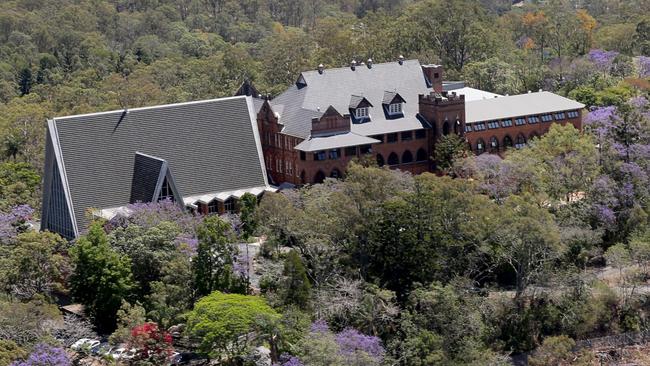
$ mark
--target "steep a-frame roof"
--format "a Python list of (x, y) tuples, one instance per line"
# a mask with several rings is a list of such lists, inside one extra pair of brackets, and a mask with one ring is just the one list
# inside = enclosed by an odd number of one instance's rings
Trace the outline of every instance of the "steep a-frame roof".
[[(172, 172), (175, 187), (183, 197), (202, 195), (253, 188), (268, 187), (253, 103), (251, 97), (240, 96), (227, 98), (55, 118), (48, 122), (48, 157), (61, 170), (61, 178), (67, 201), (72, 210), (76, 234), (88, 224), (85, 215), (88, 208), (101, 209), (126, 205), (135, 199), (150, 195), (154, 178), (159, 187), (159, 175), (164, 161), (166, 172)], [(55, 170), (46, 168), (46, 186), (51, 180)], [(141, 175), (135, 180), (143, 186), (134, 187), (134, 174)], [(44, 201), (44, 212), (48, 203)]]
[[(270, 103), (274, 111), (280, 115), (279, 123), (283, 125), (283, 133), (298, 137), (307, 138), (310, 134), (312, 118), (320, 117), (328, 106), (332, 106), (341, 113), (347, 113), (354, 101), (360, 101), (362, 97), (374, 106), (370, 110), (370, 121), (352, 125), (352, 132), (367, 136), (371, 135), (426, 127), (416, 117), (418, 110), (418, 94), (428, 94), (431, 90), (427, 85), (419, 60), (406, 60), (401, 63), (393, 62), (373, 64), (370, 68), (365, 65), (357, 65), (353, 71), (350, 67), (337, 68), (302, 72), (298, 79), (300, 82), (289, 87), (285, 92), (273, 99)], [(386, 90), (397, 94), (406, 101), (403, 107), (403, 117), (395, 119), (387, 118), (382, 107)]]

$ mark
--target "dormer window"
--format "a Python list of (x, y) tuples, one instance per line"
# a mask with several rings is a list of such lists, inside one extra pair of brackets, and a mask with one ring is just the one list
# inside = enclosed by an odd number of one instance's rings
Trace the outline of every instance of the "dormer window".
[(393, 103), (389, 104), (389, 114), (393, 115), (402, 113), (402, 103)]
[(355, 116), (358, 120), (359, 119), (367, 118), (369, 115), (368, 107), (360, 107), (355, 109)]

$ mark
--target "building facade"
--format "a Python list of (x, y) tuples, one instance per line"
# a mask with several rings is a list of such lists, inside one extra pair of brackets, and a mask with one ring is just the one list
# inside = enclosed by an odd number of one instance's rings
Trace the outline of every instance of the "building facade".
[(416, 60), (400, 60), (374, 65), (371, 60), (360, 64), (353, 62), (348, 68), (324, 69), (321, 64), (317, 70), (301, 72), (295, 84), (274, 99), (258, 102), (258, 123), (267, 172), (272, 182), (277, 185), (288, 183), (295, 185), (321, 182), (327, 177), (341, 177), (345, 172), (345, 167), (353, 159), (368, 155), (380, 165), (416, 173), (436, 170), (434, 150), (437, 139), (452, 133), (464, 137), (472, 151), (478, 154), (486, 152), (500, 153), (506, 149), (523, 147), (530, 139), (544, 134), (552, 123), (571, 123), (580, 130), (584, 105), (552, 93), (540, 92), (511, 96), (504, 96), (467, 87), (461, 82), (443, 82), (443, 68), (438, 65), (422, 65)]
[(56, 232), (69, 239), (78, 237), (93, 216), (109, 219), (117, 215), (129, 215), (130, 204), (169, 200), (189, 210), (205, 214), (219, 214), (237, 211), (239, 198), (248, 193), (258, 196), (272, 189), (268, 183), (260, 141), (254, 103), (251, 97), (238, 96), (218, 99), (55, 118), (48, 121), (43, 192), (41, 229)]

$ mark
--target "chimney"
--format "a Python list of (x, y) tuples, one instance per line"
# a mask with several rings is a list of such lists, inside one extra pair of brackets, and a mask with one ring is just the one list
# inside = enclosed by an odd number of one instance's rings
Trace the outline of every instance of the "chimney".
[(318, 72), (319, 74), (323, 74), (324, 69), (324, 65), (322, 63), (318, 65)]
[(352, 60), (351, 63), (351, 70), (354, 71), (356, 67), (357, 63), (356, 60)]
[(432, 87), (434, 91), (438, 93), (442, 92), (443, 68), (441, 65), (435, 65), (432, 64), (428, 65), (421, 65), (424, 74), (428, 82), (430, 87)]
[(367, 66), (369, 69), (373, 67), (372, 66), (373, 61), (370, 57), (367, 61)]
[(402, 65), (404, 61), (404, 57), (403, 55), (399, 55), (398, 59), (398, 63), (401, 65)]

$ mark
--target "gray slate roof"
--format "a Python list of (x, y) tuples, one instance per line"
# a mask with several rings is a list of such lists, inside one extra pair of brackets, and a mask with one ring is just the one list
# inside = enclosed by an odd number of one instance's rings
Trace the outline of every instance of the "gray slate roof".
[[(280, 123), (284, 125), (282, 133), (303, 138), (309, 137), (312, 118), (321, 116), (331, 104), (341, 114), (349, 113), (349, 109), (353, 95), (364, 97), (375, 107), (369, 109), (371, 117), (370, 122), (352, 125), (352, 131), (367, 136), (392, 131), (402, 131), (423, 127), (416, 117), (418, 110), (418, 94), (428, 94), (431, 89), (427, 87), (425, 78), (418, 60), (407, 60), (400, 65), (397, 61), (387, 63), (373, 64), (371, 68), (358, 64), (354, 71), (350, 67), (325, 69), (321, 75), (317, 70), (303, 72), (300, 77), (307, 85), (302, 87), (292, 86), (270, 102), (274, 111), (280, 115)], [(403, 106), (404, 118), (388, 119), (381, 105), (386, 91), (398, 93), (406, 102)]]
[(159, 180), (162, 172), (165, 161), (159, 158), (136, 152), (134, 158), (133, 173), (129, 203), (142, 202), (149, 202), (153, 197)]
[(295, 149), (302, 151), (310, 152), (352, 146), (371, 144), (380, 142), (379, 140), (349, 132), (348, 133), (321, 137), (313, 137), (302, 141), (300, 144), (296, 145)]
[(482, 100), (478, 100), (466, 102), (466, 122), (470, 123), (522, 116), (533, 115), (563, 111), (581, 109), (586, 105), (547, 91), (542, 91), (510, 96), (504, 96)]
[(256, 187), (268, 187), (253, 104), (251, 97), (239, 96), (228, 98), (132, 109), (125, 113), (121, 110), (117, 111), (56, 118), (50, 121), (50, 128), (57, 136), (78, 228), (83, 229), (86, 223), (84, 213), (89, 208), (106, 208), (126, 205), (130, 201), (136, 151), (167, 161), (180, 195), (186, 196)]

